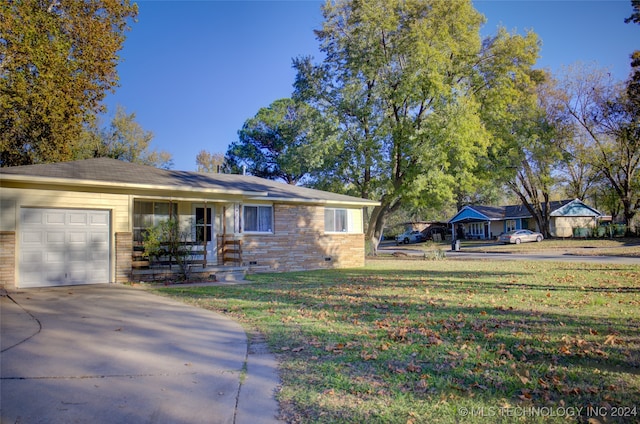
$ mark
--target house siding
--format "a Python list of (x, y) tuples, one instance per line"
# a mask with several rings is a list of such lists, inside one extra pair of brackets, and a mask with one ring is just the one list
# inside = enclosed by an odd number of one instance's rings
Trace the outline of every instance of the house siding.
[[(111, 220), (112, 232), (130, 231), (129, 208), (129, 195), (112, 194), (93, 192), (50, 190), (2, 187), (3, 194), (2, 215), (0, 231), (12, 231), (17, 229), (18, 216), (22, 207), (53, 208), (78, 209), (96, 209), (111, 210)], [(3, 199), (12, 199), (7, 202)]]
[[(319, 206), (309, 206), (274, 204), (274, 234), (256, 234), (244, 233), (242, 237), (243, 243), (243, 265), (248, 266), (249, 272), (271, 272), (298, 271), (314, 269), (364, 267), (364, 236), (361, 231), (353, 233), (324, 233), (324, 208)], [(350, 210), (350, 214), (358, 231), (361, 224), (360, 213)]]
[(15, 270), (16, 252), (15, 247), (16, 239), (14, 231), (0, 231), (0, 286), (7, 288), (13, 288), (15, 285)]
[(593, 229), (596, 223), (593, 217), (587, 217), (568, 216), (564, 217), (552, 217), (550, 224), (550, 232), (553, 237), (558, 237), (565, 238), (574, 236), (574, 228), (586, 228)]
[[(316, 269), (362, 267), (365, 263), (365, 250), (362, 208), (352, 205), (345, 207), (340, 203), (329, 207), (348, 210), (349, 231), (344, 233), (324, 233), (324, 204), (275, 203), (262, 200), (249, 203), (273, 205), (274, 230), (272, 234), (241, 232), (242, 212), (241, 205), (247, 201), (240, 196), (222, 193), (213, 199), (207, 200), (207, 204), (214, 208), (214, 234), (219, 234), (223, 229), (231, 236), (242, 240), (242, 263), (249, 272), (267, 272), (298, 271)], [(20, 213), (22, 208), (47, 208), (108, 210), (110, 218), (110, 282), (123, 283), (132, 280), (133, 220), (135, 199), (169, 199), (180, 192), (160, 193), (146, 192), (123, 188), (123, 192), (116, 192), (114, 187), (103, 191), (98, 187), (52, 185), (40, 187), (26, 182), (2, 181), (2, 195), (0, 199), (0, 283), (13, 288), (21, 278), (17, 266), (20, 244), (19, 235), (21, 230)], [(193, 200), (177, 200), (182, 224), (186, 227), (192, 218), (193, 204), (202, 204), (205, 200), (199, 198)], [(217, 260), (214, 255), (206, 258), (213, 263)]]
[[(16, 270), (17, 252), (19, 248), (17, 236), (20, 230), (19, 216), (21, 208), (27, 207), (40, 208), (91, 209), (109, 210), (111, 218), (111, 235), (110, 246), (115, 246), (115, 232), (130, 232), (130, 195), (93, 192), (33, 189), (18, 185), (14, 187), (2, 186), (2, 202), (0, 206), (0, 233), (5, 234), (13, 233), (13, 247), (6, 246), (2, 239), (2, 252), (0, 256), (0, 272), (3, 284), (14, 287), (16, 283)], [(115, 251), (112, 247), (110, 255), (110, 271), (111, 279), (115, 280), (117, 275)]]

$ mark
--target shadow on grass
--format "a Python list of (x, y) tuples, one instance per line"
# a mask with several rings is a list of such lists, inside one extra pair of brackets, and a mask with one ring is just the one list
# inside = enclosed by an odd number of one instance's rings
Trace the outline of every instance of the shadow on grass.
[[(272, 350), (282, 359), (283, 395), (288, 413), (302, 421), (317, 422), (407, 422), (414, 415), (428, 421), (443, 409), (442, 399), (448, 399), (449, 404), (493, 407), (497, 405), (572, 406), (600, 405), (630, 407), (640, 404), (640, 320), (638, 316), (638, 288), (629, 282), (637, 268), (619, 266), (587, 269), (627, 275), (617, 280), (618, 287), (601, 286), (587, 280), (582, 269), (562, 269), (560, 274), (575, 273), (571, 283), (555, 284), (548, 281), (567, 275), (545, 274), (519, 267), (517, 272), (497, 270), (351, 270), (262, 275), (253, 277), (258, 282), (245, 286), (165, 289), (161, 291), (192, 300), (198, 306), (226, 312), (265, 334)], [(449, 419), (441, 422), (456, 422), (449, 409)]]

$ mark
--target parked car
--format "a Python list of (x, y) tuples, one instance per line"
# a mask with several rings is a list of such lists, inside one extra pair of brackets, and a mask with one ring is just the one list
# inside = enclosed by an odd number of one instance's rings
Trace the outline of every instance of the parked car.
[(523, 229), (524, 230), (515, 230), (504, 233), (499, 236), (499, 241), (506, 244), (512, 243), (516, 244), (520, 244), (522, 242), (541, 242), (544, 238), (541, 233)]
[(426, 241), (425, 236), (419, 231), (416, 230), (412, 231), (408, 231), (404, 233), (397, 236), (395, 240), (397, 245), (403, 243), (405, 244), (422, 242)]

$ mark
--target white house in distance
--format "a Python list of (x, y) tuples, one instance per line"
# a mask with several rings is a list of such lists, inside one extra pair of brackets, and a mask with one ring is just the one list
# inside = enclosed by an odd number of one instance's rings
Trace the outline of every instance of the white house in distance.
[(9, 287), (29, 287), (153, 280), (167, 277), (165, 268), (156, 268), (141, 256), (143, 234), (146, 228), (169, 218), (177, 219), (198, 256), (194, 273), (205, 278), (225, 279), (233, 272), (274, 272), (363, 266), (365, 254), (363, 227), (363, 208), (378, 205), (374, 201), (295, 186), (245, 175), (215, 174), (167, 170), (105, 158), (78, 161), (0, 168), (0, 284)]
[[(459, 229), (463, 230), (464, 238), (479, 239), (493, 239), (501, 234), (512, 230), (527, 229), (535, 231), (540, 231), (535, 220), (525, 206), (521, 205), (497, 206), (484, 206), (472, 205), (463, 207), (448, 222), (456, 239)], [(550, 232), (553, 237), (574, 237), (574, 229), (584, 229), (596, 227), (602, 215), (599, 211), (587, 205), (579, 199), (550, 202)]]

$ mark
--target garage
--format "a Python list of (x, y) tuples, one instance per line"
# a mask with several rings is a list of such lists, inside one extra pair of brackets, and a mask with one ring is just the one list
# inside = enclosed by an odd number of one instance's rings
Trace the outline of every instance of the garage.
[(19, 234), (19, 245), (18, 260), (19, 270), (17, 287), (45, 287), (71, 285), (108, 283), (110, 267), (110, 212), (106, 210), (35, 208), (21, 208), (20, 213), (21, 228)]

